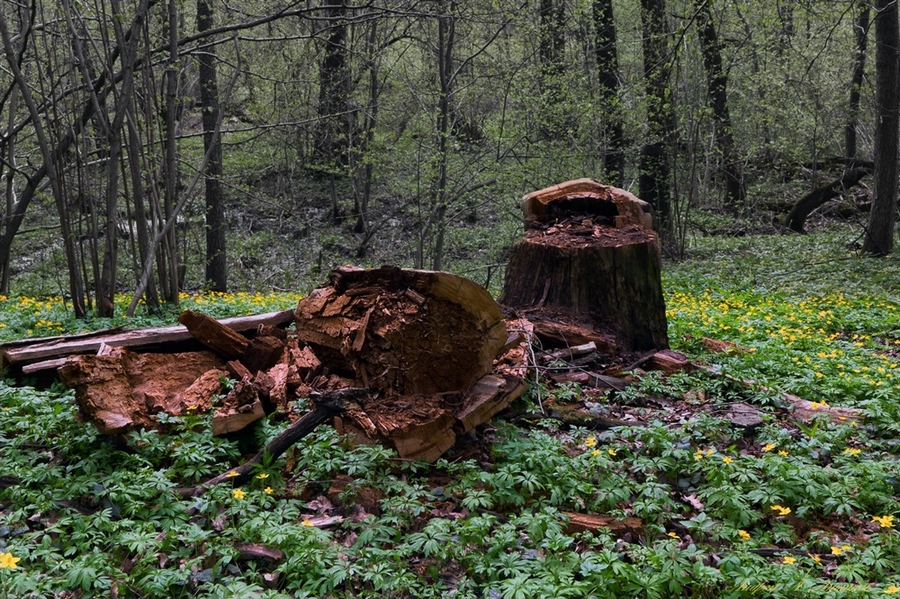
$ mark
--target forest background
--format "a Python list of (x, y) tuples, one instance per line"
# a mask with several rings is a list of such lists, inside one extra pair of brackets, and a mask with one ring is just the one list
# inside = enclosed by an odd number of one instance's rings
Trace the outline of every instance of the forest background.
[[(68, 297), (75, 315), (112, 316), (116, 291), (131, 293), (130, 315), (142, 298), (151, 307), (178, 299), (178, 290), (277, 289), (304, 292), (322, 278), (322, 270), (343, 262), (455, 270), (496, 288), (509, 245), (520, 235), (519, 197), (532, 190), (583, 175), (630, 189), (653, 205), (667, 254), (683, 258), (688, 234), (773, 232), (786, 221), (793, 204), (812, 191), (831, 189), (850, 214), (877, 205), (859, 237), (870, 254), (890, 253), (896, 190), (896, 155), (874, 148), (897, 146), (897, 13), (893, 2), (825, 1), (806, 2), (547, 0), (537, 2), (428, 0), (226, 3), (147, 0), (76, 2), (6, 2), (0, 10), (4, 81), (0, 94), (0, 174), (4, 199), (0, 224), (0, 293), (54, 294)], [(885, 179), (873, 196), (863, 184), (854, 198), (845, 193), (874, 172)], [(793, 229), (801, 229), (819, 194), (789, 221)]]

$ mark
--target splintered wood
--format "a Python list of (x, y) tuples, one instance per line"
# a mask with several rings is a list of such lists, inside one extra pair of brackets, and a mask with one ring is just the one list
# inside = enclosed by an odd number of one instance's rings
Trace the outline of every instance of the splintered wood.
[[(371, 390), (371, 395), (359, 408), (347, 410), (336, 422), (338, 430), (362, 442), (378, 441), (396, 449), (401, 456), (433, 461), (454, 444), (457, 436), (486, 421), (525, 391), (522, 377), (492, 375), (495, 357), (513, 349), (506, 344), (510, 336), (499, 306), (483, 288), (466, 279), (451, 274), (386, 267), (375, 271), (345, 267), (332, 272), (332, 284), (316, 290), (298, 304), (296, 333), (331, 370), (353, 378), (354, 384)], [(524, 335), (513, 347), (526, 342)]]
[[(177, 416), (213, 410), (212, 433), (231, 434), (274, 411), (296, 420), (292, 402), (317, 392), (338, 392), (343, 389), (365, 389), (365, 394), (338, 414), (333, 424), (359, 442), (377, 442), (393, 448), (404, 458), (434, 460), (452, 446), (458, 436), (487, 421), (525, 391), (524, 374), (533, 333), (525, 320), (507, 325), (499, 306), (485, 289), (468, 280), (448, 273), (385, 268), (368, 270), (346, 267), (333, 271), (330, 285), (315, 290), (296, 307), (293, 332), (267, 322), (243, 334), (208, 316), (185, 310), (178, 320), (208, 351), (167, 353), (140, 353), (101, 344), (99, 355), (70, 355), (58, 372), (63, 383), (75, 389), (81, 415), (107, 434), (121, 434), (137, 428), (162, 428), (158, 414)], [(165, 346), (171, 352), (179, 345)]]

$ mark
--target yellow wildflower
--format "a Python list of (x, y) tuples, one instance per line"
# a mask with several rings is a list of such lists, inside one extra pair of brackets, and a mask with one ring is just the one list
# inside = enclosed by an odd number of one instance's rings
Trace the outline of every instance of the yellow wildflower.
[(747, 531), (742, 529), (738, 531), (739, 537), (740, 535), (741, 540), (746, 541), (750, 540), (751, 536)]
[(259, 473), (256, 478), (261, 479), (265, 479), (269, 477), (269, 474), (267, 473)]
[(894, 528), (894, 516), (890, 515), (886, 515), (884, 516), (877, 516), (873, 517), (872, 521), (878, 523), (881, 528)]
[(302, 522), (302, 525), (305, 526), (311, 527), (313, 526), (312, 522), (308, 519), (304, 519)]
[(722, 458), (723, 463), (728, 464), (732, 463), (732, 458), (726, 456)]
[(884, 590), (884, 594), (895, 594), (900, 593), (900, 587), (893, 585), (891, 585)]
[(779, 515), (784, 516), (790, 514), (792, 510), (789, 508), (776, 504), (771, 506), (771, 510), (774, 511), (779, 512)]
[(843, 452), (843, 454), (848, 455), (856, 455), (860, 454), (862, 450), (857, 448), (851, 448), (847, 447)]
[(6, 552), (4, 553), (0, 553), (0, 569), (17, 569), (17, 564), (21, 558), (15, 557), (10, 553)]
[(812, 555), (810, 556), (815, 563), (821, 565), (821, 558), (817, 555)]
[(675, 532), (671, 531), (667, 533), (667, 537), (668, 536), (674, 539), (679, 539), (680, 537)]
[(240, 474), (236, 471), (234, 470), (230, 470), (225, 476), (229, 478), (238, 477), (239, 475)]
[(769, 452), (775, 449), (776, 445), (771, 443), (769, 443), (762, 447), (762, 451), (765, 452)]
[(233, 492), (233, 496), (234, 498), (239, 500), (244, 498), (245, 497), (245, 493), (243, 490), (239, 489), (234, 489)]
[(787, 451), (783, 450), (778, 451), (778, 453), (779, 456), (785, 457), (789, 455)]
[(588, 447), (594, 447), (596, 444), (596, 438), (592, 436), (586, 439), (584, 443)]
[(611, 448), (610, 447), (607, 451), (610, 456), (616, 456), (616, 450)]
[(268, 495), (272, 495), (273, 494), (273, 490), (271, 487), (267, 487), (263, 490), (264, 492), (264, 493)]
[(788, 556), (784, 556), (783, 559), (783, 563), (789, 565), (793, 565), (796, 561), (795, 557)]
[(595, 457), (600, 455), (601, 453), (599, 449), (594, 449), (591, 453), (591, 455)]

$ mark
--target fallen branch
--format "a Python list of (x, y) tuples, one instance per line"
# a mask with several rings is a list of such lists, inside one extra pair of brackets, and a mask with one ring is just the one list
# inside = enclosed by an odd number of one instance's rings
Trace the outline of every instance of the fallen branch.
[(329, 420), (335, 415), (348, 409), (350, 403), (366, 395), (370, 390), (358, 388), (351, 388), (323, 393), (315, 401), (313, 409), (283, 431), (265, 446), (263, 450), (239, 467), (230, 469), (198, 486), (181, 490), (182, 497), (197, 497), (216, 485), (229, 480), (235, 485), (242, 485), (252, 478), (256, 465), (261, 464), (264, 459), (276, 460), (294, 444), (312, 432), (320, 424)]

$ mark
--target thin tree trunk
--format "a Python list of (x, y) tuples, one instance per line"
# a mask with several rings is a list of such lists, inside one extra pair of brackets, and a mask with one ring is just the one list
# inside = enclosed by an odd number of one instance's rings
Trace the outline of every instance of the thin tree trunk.
[(652, 206), (659, 224), (660, 231), (664, 232), (669, 229), (671, 212), (669, 155), (671, 142), (675, 127), (675, 120), (669, 83), (671, 66), (668, 54), (669, 49), (668, 40), (670, 35), (667, 27), (664, 0), (641, 0), (641, 15), (643, 30), (642, 39), (649, 140), (642, 148), (639, 181), (639, 196)]
[(856, 49), (848, 107), (848, 120), (845, 130), (845, 157), (849, 159), (857, 158), (857, 137), (861, 95), (861, 88), (863, 81), (866, 58), (866, 50), (870, 17), (870, 0), (861, 0), (858, 4), (859, 12), (855, 25), (856, 43)]
[[(165, 190), (164, 201), (165, 219), (167, 223), (174, 219), (178, 177), (176, 136), (177, 132), (177, 118), (178, 38), (177, 0), (168, 0), (168, 30), (169, 54), (165, 79), (166, 116), (165, 127), (166, 134), (165, 145)], [(174, 305), (178, 304), (179, 279), (178, 274), (178, 252), (176, 228), (170, 227), (163, 249), (165, 258), (166, 274), (163, 291), (166, 300)]]
[(716, 143), (722, 159), (722, 173), (725, 180), (725, 204), (732, 209), (744, 207), (745, 202), (745, 186), (740, 162), (735, 145), (731, 118), (728, 105), (727, 92), (728, 79), (723, 67), (721, 48), (709, 5), (711, 0), (695, 0), (698, 32), (707, 78), (708, 100), (712, 111), (716, 129)]
[(607, 148), (604, 157), (604, 167), (605, 175), (609, 183), (619, 188), (623, 185), (625, 164), (623, 124), (620, 96), (621, 86), (617, 53), (617, 43), (612, 0), (595, 0), (592, 4), (595, 27), (595, 37), (596, 57), (599, 74), (600, 92), (604, 115), (603, 127)]
[[(432, 259), (432, 270), (441, 270), (442, 265), (446, 213), (448, 200), (447, 184), (448, 186), (449, 137), (451, 129), (451, 114), (450, 101), (453, 83), (453, 58), (456, 20), (454, 16), (443, 11), (438, 18), (438, 66), (440, 86), (438, 112), (438, 170), (434, 190), (434, 207), (432, 215), (436, 231), (436, 235)], [(450, 1), (450, 9), (452, 12), (455, 3)]]
[(900, 89), (898, 85), (898, 69), (900, 62), (898, 51), (900, 44), (900, 24), (898, 20), (898, 9), (896, 0), (875, 0), (875, 29), (876, 51), (875, 63), (876, 87), (876, 117), (874, 153), (875, 159), (875, 192), (863, 246), (863, 253), (874, 256), (884, 256), (892, 251), (898, 184), (898, 139), (900, 132), (898, 125), (898, 105), (900, 101)]
[[(220, 178), (222, 174), (222, 157), (220, 135), (215, 135), (215, 128), (219, 120), (219, 111), (215, 47), (211, 45), (199, 54), (199, 81), (203, 127), (204, 149), (210, 156), (207, 164), (205, 182), (206, 234), (206, 265), (205, 274), (206, 284), (212, 291), (227, 292), (226, 230), (224, 203), (224, 196)], [(213, 0), (197, 0), (197, 32), (203, 33), (213, 28)]]

